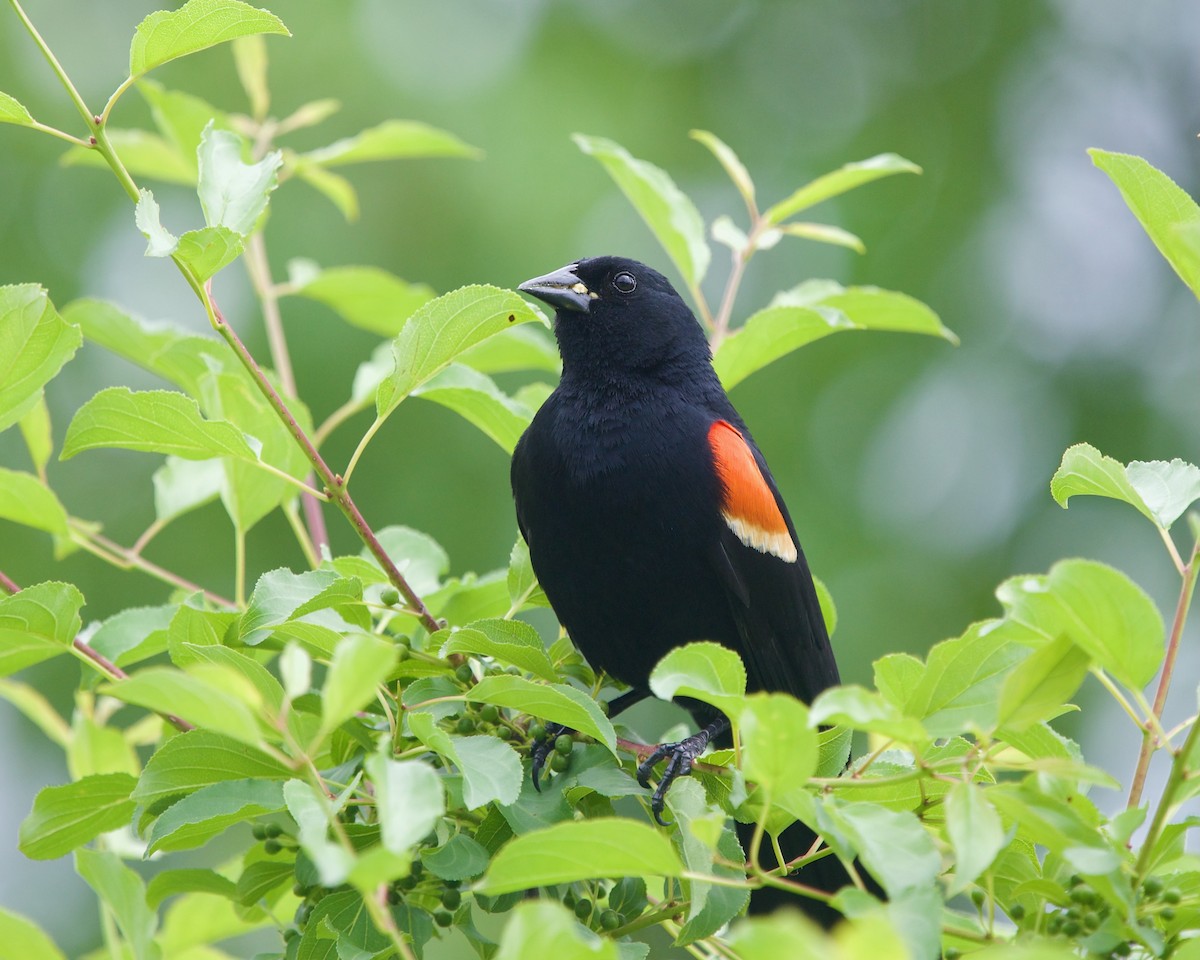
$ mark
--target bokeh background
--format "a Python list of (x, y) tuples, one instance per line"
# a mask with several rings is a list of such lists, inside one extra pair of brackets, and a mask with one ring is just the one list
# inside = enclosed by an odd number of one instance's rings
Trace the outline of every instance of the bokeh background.
[[(1084, 149), (1094, 146), (1144, 155), (1194, 195), (1200, 192), (1200, 6), (1188, 0), (1133, 4), (1118, 0), (518, 0), (275, 0), (294, 38), (268, 38), (275, 116), (327, 95), (343, 102), (340, 115), (290, 142), (308, 149), (392, 117), (423, 119), (485, 150), (482, 161), (428, 160), (348, 168), (364, 204), (354, 225), (302, 183), (288, 183), (275, 197), (266, 237), (277, 276), (296, 255), (328, 264), (375, 264), (443, 291), (471, 281), (514, 285), (585, 254), (622, 253), (670, 268), (653, 238), (598, 165), (570, 143), (572, 131), (607, 136), (668, 170), (709, 219), (742, 206), (710, 154), (686, 136), (694, 126), (714, 131), (741, 153), (766, 203), (845, 161), (893, 150), (922, 165), (924, 176), (886, 179), (811, 211), (864, 237), (867, 255), (788, 240), (752, 262), (734, 315), (742, 319), (779, 289), (813, 276), (898, 289), (926, 301), (963, 340), (958, 349), (935, 339), (875, 334), (835, 336), (792, 355), (738, 387), (733, 396), (769, 458), (815, 569), (834, 593), (841, 617), (835, 641), (847, 681), (869, 681), (871, 659), (891, 650), (917, 652), (1000, 610), (992, 594), (999, 581), (1079, 554), (1113, 563), (1142, 583), (1169, 616), (1178, 582), (1157, 536), (1130, 508), (1082, 499), (1065, 512), (1051, 501), (1047, 484), (1066, 446), (1085, 439), (1118, 459), (1200, 459), (1200, 319), (1195, 301), (1171, 273)], [(80, 295), (108, 297), (141, 314), (205, 330), (202, 313), (169, 263), (146, 260), (127, 200), (107, 172), (58, 166), (63, 144), (27, 130), (0, 126), (0, 283), (41, 281), (59, 307)], [(428, 531), (449, 550), (455, 573), (503, 567), (515, 535), (504, 454), (447, 410), (414, 400), (390, 419), (355, 473), (355, 496), (372, 524), (404, 523)], [(17, 827), (40, 786), (67, 779), (60, 755), (6, 703), (0, 706), (0, 903), (38, 919), (71, 955), (96, 945), (94, 908), (68, 862), (30, 863), (16, 852)], [(100, 105), (124, 76), (129, 38), (153, 0), (28, 0), (25, 4), (90, 104)], [(103, 522), (109, 537), (130, 544), (153, 518), (152, 457), (103, 451), (51, 466), (52, 480), (73, 514)], [(0, 567), (23, 584), (55, 577), (80, 584), (91, 619), (166, 597), (165, 587), (79, 554), (58, 563), (46, 538), (0, 521)], [(345, 400), (354, 369), (376, 343), (313, 302), (283, 304), (300, 388), (319, 420)], [(19, 97), (38, 118), (76, 132), (79, 120), (7, 4), (0, 12), (0, 89)], [(218, 504), (176, 522), (149, 555), (219, 592), (232, 590), (232, 555), (201, 548), (226, 521)], [(74, 408), (106, 384), (155, 385), (150, 378), (94, 347), (85, 347), (48, 392), (59, 440)], [(165, 66), (155, 78), (230, 110), (246, 109), (226, 47)], [(1091, 710), (1086, 725), (1064, 723), (1093, 759), (1127, 778), (1138, 738), (1122, 718)], [(222, 304), (260, 358), (268, 355), (248, 283), (236, 266), (217, 279)], [(302, 562), (278, 516), (252, 531), (251, 572)], [(1186, 715), (1200, 665), (1190, 633), (1169, 715)], [(73, 667), (58, 661), (30, 676), (68, 711)], [(197, 223), (194, 195), (158, 186), (167, 223)], [(343, 464), (369, 420), (361, 416), (332, 437), (326, 455)], [(16, 430), (0, 435), (0, 465), (28, 467)], [(147, 125), (145, 105), (132, 93), (118, 107), (116, 125)], [(727, 268), (718, 246), (706, 289), (716, 298)], [(330, 514), (335, 547), (357, 549), (349, 529)]]

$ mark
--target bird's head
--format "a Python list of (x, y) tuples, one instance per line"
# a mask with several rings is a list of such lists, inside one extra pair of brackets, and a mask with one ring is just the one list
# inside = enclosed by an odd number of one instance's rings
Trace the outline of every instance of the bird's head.
[(555, 308), (555, 332), (566, 370), (579, 365), (635, 370), (649, 370), (676, 363), (709, 362), (708, 343), (693, 313), (663, 274), (637, 261), (610, 255), (579, 260), (551, 273), (522, 283), (517, 288)]

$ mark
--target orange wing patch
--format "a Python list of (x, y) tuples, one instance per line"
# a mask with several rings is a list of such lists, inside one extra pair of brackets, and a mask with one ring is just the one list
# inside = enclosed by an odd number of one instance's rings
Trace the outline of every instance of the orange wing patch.
[(726, 421), (718, 420), (710, 427), (708, 438), (718, 476), (723, 487), (722, 518), (743, 544), (762, 553), (768, 553), (788, 562), (797, 561), (797, 549), (783, 516), (749, 446), (738, 430)]

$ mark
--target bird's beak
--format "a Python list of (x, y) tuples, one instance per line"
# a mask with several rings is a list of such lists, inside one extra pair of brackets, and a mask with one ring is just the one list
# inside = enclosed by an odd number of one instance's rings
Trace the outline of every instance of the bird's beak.
[(574, 270), (575, 264), (570, 264), (554, 272), (528, 280), (520, 284), (517, 289), (541, 300), (557, 309), (587, 313), (592, 300), (597, 298), (578, 277)]

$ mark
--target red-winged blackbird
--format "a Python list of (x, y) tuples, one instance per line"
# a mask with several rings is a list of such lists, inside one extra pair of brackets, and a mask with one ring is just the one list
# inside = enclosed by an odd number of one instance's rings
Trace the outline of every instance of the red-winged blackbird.
[[(675, 647), (697, 640), (713, 640), (737, 651), (746, 664), (749, 690), (785, 691), (806, 702), (840, 679), (811, 576), (787, 510), (764, 459), (713, 370), (708, 342), (693, 313), (663, 275), (637, 261), (609, 256), (582, 260), (518, 287), (555, 308), (554, 328), (563, 362), (563, 377), (515, 448), (511, 476), (519, 527), (528, 545), (533, 568), (557, 616), (589, 663), (633, 688), (613, 704), (619, 710), (648, 695), (648, 676), (658, 660)], [(684, 703), (702, 729), (680, 743), (664, 744), (637, 772), (644, 786), (654, 764), (665, 757), (669, 764), (651, 803), (660, 821), (664, 794), (674, 777), (685, 774), (710, 741), (728, 732), (728, 720), (711, 708), (693, 701)], [(802, 879), (831, 891), (846, 882), (846, 873), (832, 857), (812, 863)], [(798, 824), (783, 836), (787, 857), (805, 854), (813, 835)], [(781, 901), (764, 888), (751, 902), (756, 911)], [(535, 784), (546, 752), (535, 749)], [(826, 922), (835, 915), (815, 905)]]

